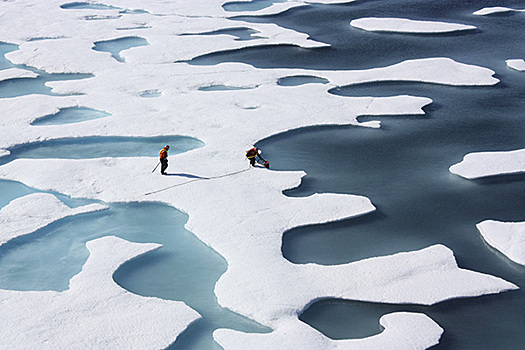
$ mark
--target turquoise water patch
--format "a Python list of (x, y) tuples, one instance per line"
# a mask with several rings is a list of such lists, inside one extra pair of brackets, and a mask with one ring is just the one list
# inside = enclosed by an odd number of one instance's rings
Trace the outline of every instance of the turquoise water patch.
[(329, 80), (328, 80), (324, 78), (313, 76), (287, 76), (289, 77), (284, 77), (279, 79), (277, 83), (278, 85), (283, 86), (300, 86), (300, 85), (316, 83), (325, 84), (329, 83)]
[(281, 3), (286, 1), (284, 0), (251, 0), (253, 1), (245, 2), (236, 1), (225, 3), (222, 7), (227, 11), (235, 12), (258, 11), (267, 8), (271, 6), (275, 3)]
[(65, 9), (76, 9), (74, 10), (81, 9), (102, 10), (110, 10), (119, 9), (121, 8), (111, 6), (109, 5), (93, 3), (83, 2), (71, 2), (73, 3), (69, 3), (61, 5), (60, 8)]
[(92, 50), (111, 53), (112, 57), (121, 63), (126, 61), (119, 55), (121, 51), (136, 47), (145, 46), (149, 45), (146, 39), (139, 37), (130, 37), (119, 38), (112, 40), (95, 42)]
[(35, 37), (28, 40), (30, 42), (40, 41), (49, 40), (53, 40), (60, 39), (60, 37)]
[(75, 208), (81, 206), (87, 205), (95, 202), (96, 201), (80, 198), (73, 198), (69, 196), (58, 193), (54, 191), (43, 191), (32, 188), (21, 183), (16, 181), (6, 180), (0, 179), (0, 209), (7, 205), (11, 201), (29, 194), (36, 193), (47, 193), (51, 194), (55, 196), (59, 199), (66, 205), (71, 208)]
[(21, 183), (12, 181), (4, 180), (0, 180), (0, 209), (7, 205), (8, 203), (17, 198), (33, 193), (37, 192), (37, 191)]
[[(184, 214), (164, 205), (131, 203), (129, 204), (113, 204), (111, 209), (103, 212), (83, 214), (63, 219), (30, 235), (17, 238), (0, 247), (0, 288), (14, 290), (51, 290), (62, 291), (68, 289), (69, 279), (79, 273), (89, 254), (84, 244), (88, 241), (110, 235), (116, 235), (124, 239), (136, 242), (154, 242), (163, 243), (170, 234), (190, 235), (183, 227), (188, 218)], [(174, 243), (183, 239), (179, 238), (172, 243), (173, 249), (181, 249)]]
[(110, 209), (102, 212), (83, 214), (60, 220), (27, 236), (17, 238), (0, 247), (0, 288), (12, 290), (51, 290), (62, 291), (68, 289), (69, 279), (79, 273), (89, 254), (85, 242), (104, 236), (114, 235), (133, 242), (145, 243), (156, 242), (164, 247), (131, 260), (120, 267), (114, 275), (115, 282), (133, 293), (145, 296), (154, 296), (166, 299), (183, 301), (202, 315), (204, 318), (192, 324), (169, 349), (221, 349), (213, 340), (212, 333), (216, 328), (230, 328), (247, 332), (268, 332), (269, 329), (219, 306), (213, 291), (216, 281), (227, 270), (227, 263), (222, 257), (184, 228), (188, 218), (187, 215), (166, 205), (155, 203), (128, 203), (124, 204), (111, 204)]
[(89, 120), (97, 119), (106, 117), (111, 115), (111, 114), (104, 112), (85, 107), (70, 107), (60, 109), (57, 113), (39, 118), (32, 122), (31, 125), (60, 125), (65, 124), (76, 123)]
[(80, 2), (73, 2), (71, 3), (64, 4), (60, 6), (63, 9), (70, 10), (68, 9), (77, 10), (85, 9), (96, 10), (119, 10), (119, 13), (124, 14), (142, 14), (150, 12), (140, 9), (123, 9), (119, 7), (108, 5), (96, 3)]
[(51, 88), (47, 87), (45, 84), (49, 81), (55, 81), (76, 80), (90, 78), (94, 76), (90, 74), (50, 74), (26, 67), (23, 68), (36, 72), (40, 75), (35, 78), (18, 78), (0, 81), (0, 98), (10, 98), (34, 94), (39, 94), (55, 96), (61, 96), (61, 94), (54, 93)]
[(0, 43), (0, 70), (11, 68), (15, 67), (10, 61), (5, 58), (5, 54), (14, 51), (18, 49), (17, 45), (1, 42)]
[(160, 150), (166, 144), (170, 145), (170, 155), (182, 153), (197, 148), (203, 147), (205, 143), (192, 137), (180, 136), (142, 137), (118, 137), (87, 137), (50, 140), (20, 145), (9, 149), (10, 155), (0, 158), (0, 165), (5, 164), (17, 158), (28, 158), (37, 159), (48, 158), (71, 159), (87, 159), (107, 157), (157, 157)]

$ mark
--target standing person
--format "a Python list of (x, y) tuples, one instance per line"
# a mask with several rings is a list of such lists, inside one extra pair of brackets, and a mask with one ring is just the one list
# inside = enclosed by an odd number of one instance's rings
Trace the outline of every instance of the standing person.
[(168, 168), (168, 155), (169, 145), (166, 145), (159, 153), (160, 160), (161, 166), (161, 173), (162, 175), (166, 175), (168, 174), (164, 171)]

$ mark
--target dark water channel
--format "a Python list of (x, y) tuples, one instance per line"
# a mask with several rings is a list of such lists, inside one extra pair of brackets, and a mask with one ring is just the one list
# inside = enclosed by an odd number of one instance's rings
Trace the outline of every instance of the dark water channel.
[[(322, 264), (339, 264), (371, 257), (418, 249), (437, 243), (444, 244), (453, 250), (461, 267), (499, 276), (525, 288), (525, 268), (513, 263), (484, 243), (474, 224), (486, 219), (509, 221), (525, 221), (525, 176), (498, 177), (480, 181), (469, 181), (448, 173), (448, 166), (462, 158), (462, 151), (473, 145), (446, 143), (456, 137), (466, 141), (475, 136), (468, 132), (461, 138), (453, 124), (444, 123), (441, 131), (437, 132), (441, 111), (434, 111), (426, 118), (405, 118), (384, 120), (384, 130), (373, 130), (350, 127), (313, 128), (276, 136), (258, 144), (272, 162), (272, 169), (304, 169), (308, 174), (299, 188), (285, 193), (292, 196), (302, 196), (317, 192), (336, 192), (366, 195), (378, 209), (375, 213), (333, 224), (312, 226), (294, 229), (284, 234), (282, 250), (285, 257), (296, 263), (316, 262)], [(519, 349), (525, 340), (520, 330), (525, 321), (525, 294), (520, 290), (502, 295), (452, 301), (429, 307), (386, 306), (333, 300), (316, 303), (301, 316), (303, 320), (334, 338), (362, 337), (378, 331), (378, 318), (385, 313), (404, 310), (425, 312), (446, 330), (440, 349)], [(514, 146), (520, 144), (519, 138), (513, 139), (510, 132), (507, 142)], [(485, 132), (485, 137), (490, 138), (490, 132)]]
[[(525, 147), (525, 74), (506, 68), (505, 59), (525, 57), (523, 41), (524, 15), (516, 13), (473, 17), (473, 11), (495, 5), (492, 1), (360, 1), (345, 5), (314, 5), (288, 11), (281, 15), (262, 18), (244, 17), (247, 21), (267, 21), (308, 33), (312, 39), (330, 43), (333, 47), (310, 50), (290, 46), (253, 48), (203, 56), (194, 60), (192, 64), (213, 64), (229, 61), (249, 63), (262, 68), (279, 67), (323, 69), (363, 69), (391, 65), (407, 59), (434, 57), (449, 57), (459, 62), (492, 68), (501, 82), (496, 87), (454, 87), (415, 83), (382, 83), (340, 87), (329, 92), (343, 96), (388, 96), (405, 94), (430, 97), (435, 102), (426, 108), (426, 116), (383, 117), (362, 119), (382, 119), (382, 129), (369, 129), (347, 126), (305, 128), (269, 138), (258, 143), (275, 170), (305, 170), (308, 174), (299, 188), (285, 192), (291, 196), (305, 196), (318, 191), (366, 195), (378, 209), (375, 213), (337, 223), (298, 228), (284, 234), (282, 249), (284, 256), (295, 263), (337, 264), (422, 248), (440, 242), (453, 250), (460, 267), (496, 275), (525, 288), (525, 267), (515, 264), (484, 243), (474, 225), (482, 220), (525, 221), (525, 176), (503, 176), (471, 181), (449, 173), (448, 168), (469, 152), (511, 150)], [(410, 305), (389, 305), (337, 300), (325, 300), (314, 304), (301, 315), (301, 319), (334, 339), (365, 337), (380, 332), (378, 319), (385, 313), (404, 310), (422, 312), (430, 316), (446, 330), (437, 349), (525, 349), (525, 294), (521, 289), (497, 295), (453, 300), (429, 307)], [(398, 17), (419, 20), (433, 20), (475, 25), (479, 29), (463, 33), (432, 35), (382, 34), (365, 32), (348, 26), (351, 20), (362, 17)], [(500, 1), (497, 5), (523, 9), (523, 1)]]
[[(192, 137), (171, 135), (157, 137), (130, 137), (116, 136), (104, 137), (100, 136), (92, 137), (66, 138), (53, 140), (49, 140), (18, 145), (9, 149), (10, 155), (0, 157), (0, 165), (5, 164), (17, 158), (23, 158), (38, 159), (47, 158), (70, 159), (85, 159), (109, 157), (156, 157), (160, 149), (164, 145), (169, 144), (171, 148), (169, 153), (172, 155), (183, 153), (193, 149), (202, 147), (205, 143)], [(74, 148), (74, 152), (70, 151)]]

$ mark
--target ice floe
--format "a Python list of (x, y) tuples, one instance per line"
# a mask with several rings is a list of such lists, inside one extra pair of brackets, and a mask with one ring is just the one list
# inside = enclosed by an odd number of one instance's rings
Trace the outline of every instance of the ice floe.
[(473, 14), (476, 15), (482, 16), (486, 15), (490, 15), (494, 14), (512, 12), (525, 12), (525, 9), (516, 9), (505, 7), (500, 6), (497, 6), (493, 7), (487, 7), (480, 10), (474, 12)]
[(469, 179), (472, 179), (491, 176), (515, 174), (525, 173), (525, 149), (520, 149), (518, 150), (510, 151), (488, 152), (479, 152), (467, 154), (461, 162), (451, 166), (449, 170), (453, 173)]
[(432, 21), (423, 21), (400, 18), (361, 18), (350, 21), (351, 26), (368, 31), (381, 32), (410, 33), (444, 33), (475, 30), (476, 26), (469, 25)]
[(521, 59), (510, 59), (505, 61), (508, 67), (518, 71), (525, 71), (525, 60)]
[(26, 70), (17, 68), (10, 68), (8, 69), (0, 70), (0, 82), (7, 80), (19, 78), (34, 78), (38, 77), (38, 74), (31, 71)]
[(81, 272), (71, 279), (69, 289), (63, 292), (23, 292), (0, 290), (0, 326), (2, 330), (2, 348), (34, 348), (43, 349), (74, 348), (94, 349), (99, 348), (152, 349), (165, 348), (173, 342), (178, 334), (192, 322), (199, 318), (199, 314), (181, 302), (172, 301), (149, 297), (141, 297), (124, 290), (113, 281), (112, 276), (115, 270), (126, 261), (160, 247), (158, 244), (144, 244), (132, 243), (113, 236), (109, 236), (86, 243), (91, 254)]
[(518, 264), (525, 265), (525, 222), (501, 222), (493, 220), (486, 220), (476, 225), (484, 240), (490, 245)]

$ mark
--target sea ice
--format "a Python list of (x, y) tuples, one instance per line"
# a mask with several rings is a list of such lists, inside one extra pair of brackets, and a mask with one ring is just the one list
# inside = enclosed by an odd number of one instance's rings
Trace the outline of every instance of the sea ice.
[(486, 220), (476, 225), (476, 226), (484, 239), (490, 245), (518, 264), (525, 265), (525, 222), (501, 222), (493, 220)]
[(21, 78), (34, 78), (38, 77), (38, 74), (31, 71), (17, 68), (10, 68), (8, 69), (0, 70), (0, 82), (12, 79)]
[(473, 14), (482, 16), (484, 15), (488, 15), (500, 13), (511, 12), (524, 12), (525, 10), (525, 9), (516, 9), (505, 7), (497, 6), (495, 7), (487, 7), (480, 10), (474, 12)]
[(450, 172), (459, 175), (468, 179), (472, 179), (491, 176), (525, 173), (525, 149), (518, 149), (520, 150), (496, 152), (479, 152), (467, 154), (461, 162), (453, 165), (449, 168)]
[(373, 18), (361, 18), (350, 21), (351, 26), (368, 31), (383, 32), (410, 33), (445, 33), (472, 30), (476, 29), (476, 26), (433, 21), (421, 21), (402, 18)]
[[(525, 148), (520, 150), (501, 152), (481, 152), (468, 154), (464, 157), (463, 161), (450, 167), (450, 171), (455, 174), (459, 175), (468, 179), (474, 179), (482, 177), (525, 173)], [(525, 223), (518, 223), (500, 222), (492, 220), (487, 220), (477, 224), (477, 227), (483, 237), (488, 244), (500, 251), (510, 259), (520, 264), (525, 265)]]
[(525, 71), (525, 60), (521, 59), (510, 59), (505, 61), (508, 67), (514, 69), (518, 71)]

